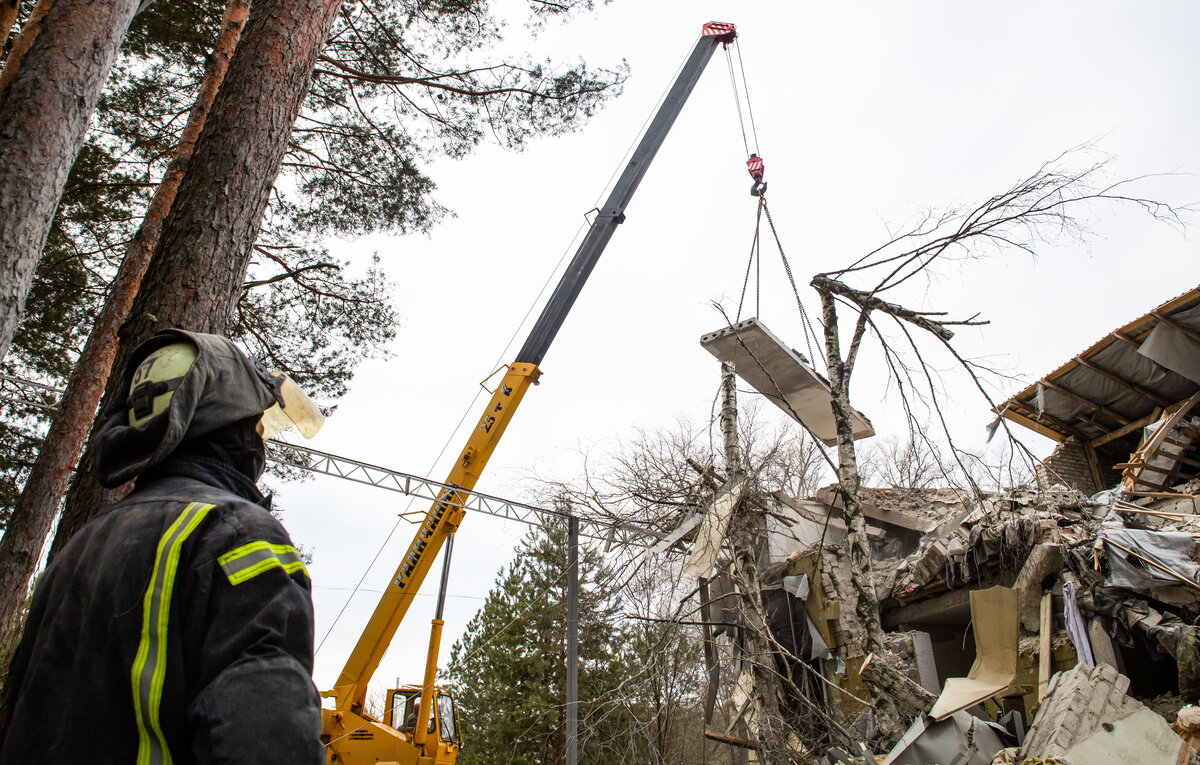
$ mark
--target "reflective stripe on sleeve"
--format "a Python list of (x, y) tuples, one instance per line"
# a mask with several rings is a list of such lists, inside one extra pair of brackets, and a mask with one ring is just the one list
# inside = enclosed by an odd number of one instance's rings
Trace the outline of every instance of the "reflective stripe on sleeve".
[(172, 594), (182, 545), (215, 506), (211, 504), (192, 503), (187, 505), (160, 539), (149, 584), (144, 597), (141, 638), (131, 673), (134, 709), (139, 739), (137, 765), (171, 765), (172, 759), (160, 723), (160, 708), (165, 677), (168, 642), (167, 634)]
[(218, 562), (232, 585), (239, 585), (272, 568), (279, 567), (289, 574), (299, 571), (309, 576), (306, 568), (296, 548), (288, 545), (274, 544), (263, 541), (256, 541), (238, 547), (220, 556)]

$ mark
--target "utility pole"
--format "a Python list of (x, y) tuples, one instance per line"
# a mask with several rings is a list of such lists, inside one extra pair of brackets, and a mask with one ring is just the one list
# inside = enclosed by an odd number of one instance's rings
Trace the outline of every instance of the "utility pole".
[(577, 765), (578, 733), (578, 632), (579, 610), (579, 519), (572, 514), (568, 519), (568, 606), (567, 629), (566, 728), (566, 765)]

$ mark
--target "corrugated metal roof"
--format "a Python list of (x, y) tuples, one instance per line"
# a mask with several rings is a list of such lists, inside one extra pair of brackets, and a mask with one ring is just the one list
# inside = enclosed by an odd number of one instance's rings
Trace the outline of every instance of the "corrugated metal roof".
[(1153, 361), (1139, 351), (1145, 341), (1160, 324), (1165, 324), (1200, 346), (1200, 290), (1198, 286), (1166, 302), (1144, 315), (1106, 335), (1090, 347), (1025, 389), (996, 407), (996, 411), (1011, 420), (1061, 442), (1071, 437), (1100, 443), (1120, 437), (1151, 421), (1156, 411), (1184, 400), (1200, 390), (1200, 384)]

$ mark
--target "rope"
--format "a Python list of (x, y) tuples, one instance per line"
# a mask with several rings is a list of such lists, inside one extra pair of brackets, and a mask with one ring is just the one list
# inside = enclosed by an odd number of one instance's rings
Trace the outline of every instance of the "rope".
[(761, 224), (764, 213), (789, 283), (793, 292), (794, 298), (801, 317), (807, 351), (809, 360), (820, 359), (822, 363), (826, 363), (823, 346), (819, 341), (817, 332), (800, 296), (792, 268), (784, 250), (764, 195), (760, 197), (756, 210), (755, 226), (742, 288), (739, 299), (735, 322), (741, 319), (753, 268), (755, 283), (755, 303), (756, 315), (761, 316)]
[(740, 37), (734, 40), (737, 48), (738, 65), (741, 73), (743, 90), (745, 94), (746, 105), (750, 121), (751, 129), (754, 141), (755, 153), (759, 153), (759, 140), (757, 134), (755, 121), (742, 57), (740, 47)]
[(742, 113), (742, 109), (732, 57), (728, 47), (725, 50), (727, 64), (735, 105), (735, 110), (737, 114), (742, 135), (745, 152), (747, 156), (750, 154), (749, 145)]
[(823, 348), (819, 342), (815, 345), (820, 355), (814, 355), (813, 348), (813, 342), (817, 336), (811, 320), (801, 300), (790, 263), (785, 253), (764, 196), (760, 198), (760, 205), (765, 213), (786, 274), (794, 295), (796, 303), (802, 318), (806, 344), (810, 359), (820, 358), (823, 363), (827, 363), (825, 357)]
[(761, 303), (760, 298), (761, 282), (760, 230), (762, 206), (758, 205), (755, 228), (741, 294), (739, 300), (735, 321), (740, 321), (744, 302), (750, 279), (751, 268), (756, 263), (756, 255), (759, 266), (755, 273), (756, 285), (756, 313), (761, 313)]

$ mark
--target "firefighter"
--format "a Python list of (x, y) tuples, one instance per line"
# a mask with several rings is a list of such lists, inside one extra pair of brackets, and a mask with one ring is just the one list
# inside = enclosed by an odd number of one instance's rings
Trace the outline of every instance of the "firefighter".
[(136, 487), (126, 498), (105, 509), (74, 536), (41, 576), (7, 683), (7, 699), (0, 717), (0, 765), (74, 763), (161, 765), (194, 763), (323, 764), (319, 699), (311, 679), (314, 628), (309, 577), (304, 562), (256, 484), (265, 466), (264, 437), (293, 422), (309, 438), (321, 427), (321, 414), (286, 375), (269, 372), (224, 337), (167, 329), (138, 347), (127, 368), (121, 395), (105, 410), (93, 439), (94, 471), (102, 484), (112, 489), (136, 477)]

